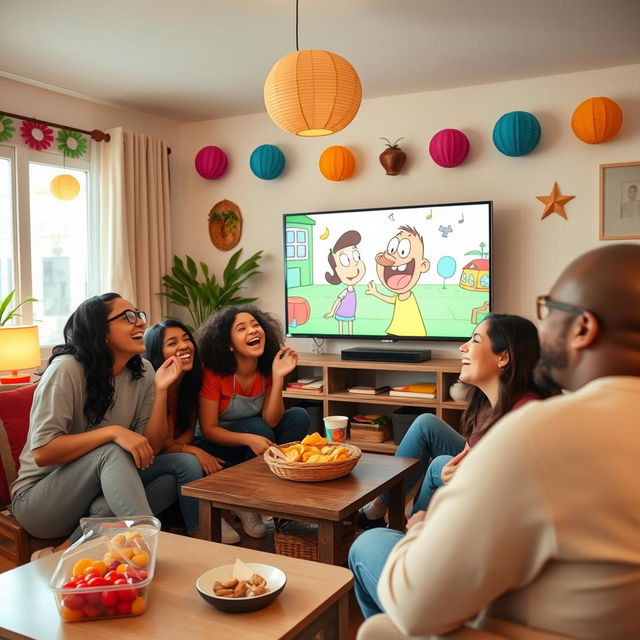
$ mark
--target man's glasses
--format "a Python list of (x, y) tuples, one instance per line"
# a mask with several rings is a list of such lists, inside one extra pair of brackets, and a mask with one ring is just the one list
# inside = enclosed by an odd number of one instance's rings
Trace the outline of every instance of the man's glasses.
[(146, 324), (147, 320), (146, 312), (128, 309), (124, 311), (111, 318), (107, 319), (107, 323), (111, 322), (119, 318), (124, 316), (130, 324), (135, 324), (139, 320)]
[(537, 316), (539, 320), (544, 320), (548, 315), (551, 309), (556, 309), (579, 315), (583, 314), (587, 309), (551, 300), (548, 295), (542, 295), (537, 297), (536, 302)]

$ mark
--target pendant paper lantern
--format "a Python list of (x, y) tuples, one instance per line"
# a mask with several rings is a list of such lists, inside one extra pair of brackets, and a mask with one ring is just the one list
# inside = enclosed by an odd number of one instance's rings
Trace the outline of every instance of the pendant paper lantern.
[(449, 168), (455, 167), (461, 164), (466, 158), (469, 152), (470, 145), (467, 137), (462, 131), (455, 129), (443, 129), (434, 135), (429, 144), (429, 152), (435, 163), (442, 167)]
[(197, 154), (195, 160), (195, 166), (196, 170), (201, 177), (212, 180), (222, 177), (226, 172), (228, 168), (228, 160), (227, 156), (223, 150), (216, 146), (205, 146)]
[(80, 191), (80, 185), (77, 179), (69, 174), (60, 174), (52, 179), (50, 186), (50, 191), (55, 198), (66, 201), (76, 198)]
[(523, 156), (531, 152), (539, 142), (541, 131), (540, 124), (534, 115), (528, 112), (520, 111), (515, 111), (504, 114), (496, 123), (493, 130), (493, 143), (500, 152), (511, 157)]
[(350, 177), (354, 171), (355, 165), (355, 159), (352, 153), (346, 147), (340, 146), (330, 146), (320, 155), (319, 166), (320, 170), (324, 177), (333, 181), (341, 181)]
[(341, 130), (351, 122), (360, 107), (362, 90), (358, 74), (348, 61), (337, 54), (321, 50), (304, 50), (287, 54), (275, 64), (267, 76), (264, 87), (264, 95), (265, 105), (269, 116), (277, 126), (295, 135), (311, 137), (329, 135)]
[(259, 178), (265, 180), (271, 180), (279, 176), (283, 171), (285, 164), (285, 157), (283, 153), (277, 146), (265, 144), (258, 147), (252, 152), (250, 159), (250, 170)]
[(593, 97), (584, 101), (575, 109), (571, 121), (571, 126), (574, 133), (581, 141), (590, 144), (597, 144), (609, 141), (617, 135), (623, 120), (622, 110), (616, 102), (606, 97)]

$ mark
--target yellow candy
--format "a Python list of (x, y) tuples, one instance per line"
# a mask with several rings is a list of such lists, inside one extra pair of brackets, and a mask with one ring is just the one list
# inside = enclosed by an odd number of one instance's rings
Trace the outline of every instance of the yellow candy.
[(146, 609), (146, 602), (145, 598), (139, 596), (134, 600), (132, 601), (131, 606), (131, 615), (138, 615), (143, 614)]
[(146, 567), (149, 562), (149, 556), (146, 552), (142, 551), (131, 558), (131, 562), (136, 565), (140, 567)]
[(127, 568), (127, 564), (122, 563), (116, 568), (116, 572), (119, 574), (124, 574)]
[(101, 577), (105, 575), (107, 571), (107, 564), (103, 561), (95, 561), (91, 564), (92, 568), (96, 570)]

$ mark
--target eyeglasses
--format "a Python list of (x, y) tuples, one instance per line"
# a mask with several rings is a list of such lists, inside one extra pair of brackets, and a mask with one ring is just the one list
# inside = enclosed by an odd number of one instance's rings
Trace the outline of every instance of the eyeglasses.
[(146, 324), (147, 320), (146, 312), (128, 309), (121, 312), (115, 316), (111, 318), (107, 319), (107, 323), (111, 322), (123, 316), (125, 317), (130, 324), (135, 324), (139, 320)]
[(544, 320), (549, 313), (550, 309), (556, 309), (579, 315), (583, 314), (587, 309), (551, 300), (548, 295), (542, 295), (537, 297), (536, 301), (537, 317), (540, 320)]

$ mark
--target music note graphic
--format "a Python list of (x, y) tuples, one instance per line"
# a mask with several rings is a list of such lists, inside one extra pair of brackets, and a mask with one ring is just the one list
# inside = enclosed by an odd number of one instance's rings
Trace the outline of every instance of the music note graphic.
[(426, 219), (428, 220), (432, 219), (432, 211), (430, 208), (430, 212), (427, 216), (426, 214)]
[(464, 212), (461, 212), (461, 219), (457, 222), (460, 224), (464, 222)]

